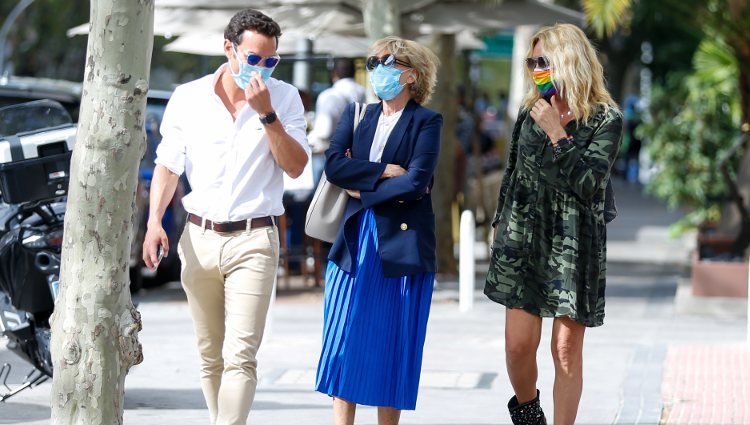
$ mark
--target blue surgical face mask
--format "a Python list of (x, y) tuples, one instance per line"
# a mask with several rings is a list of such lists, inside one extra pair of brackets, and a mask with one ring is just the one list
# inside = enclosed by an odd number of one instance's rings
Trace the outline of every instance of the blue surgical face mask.
[(230, 72), (237, 86), (243, 90), (246, 89), (252, 76), (251, 75), (253, 71), (257, 72), (265, 82), (269, 79), (272, 73), (275, 68), (269, 68), (249, 65), (247, 62), (240, 60), (236, 49), (233, 49), (234, 53), (240, 67), (239, 72), (235, 73), (232, 69), (230, 61), (229, 66)]
[(370, 75), (370, 83), (375, 93), (380, 99), (387, 100), (391, 100), (400, 94), (406, 84), (400, 84), (400, 75), (407, 70), (402, 71), (392, 66), (384, 66), (380, 63)]

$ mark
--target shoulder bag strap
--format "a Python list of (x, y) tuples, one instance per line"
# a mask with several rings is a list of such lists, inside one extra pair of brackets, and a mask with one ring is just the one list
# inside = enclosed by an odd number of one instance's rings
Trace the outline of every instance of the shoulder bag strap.
[(362, 104), (358, 102), (354, 102), (355, 106), (353, 126), (353, 132), (356, 132), (356, 130), (359, 124), (363, 118), (366, 111), (366, 104)]

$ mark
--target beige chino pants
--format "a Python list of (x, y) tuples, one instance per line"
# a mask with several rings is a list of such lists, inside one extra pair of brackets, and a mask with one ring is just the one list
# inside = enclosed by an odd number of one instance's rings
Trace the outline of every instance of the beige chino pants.
[(256, 355), (261, 342), (279, 259), (279, 240), (276, 226), (271, 226), (229, 233), (217, 233), (188, 222), (179, 241), (178, 251), (182, 264), (181, 276), (194, 324), (200, 356), (200, 374), (201, 384), (213, 425), (245, 425), (255, 394), (257, 382)]

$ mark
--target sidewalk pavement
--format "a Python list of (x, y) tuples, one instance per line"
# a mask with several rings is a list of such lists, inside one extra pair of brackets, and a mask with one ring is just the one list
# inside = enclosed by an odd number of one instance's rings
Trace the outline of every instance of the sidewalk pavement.
[[(748, 347), (745, 343), (745, 318), (739, 302), (731, 303), (719, 315), (679, 308), (676, 295), (685, 282), (687, 262), (677, 261), (682, 256), (671, 252), (684, 247), (664, 248), (673, 242), (653, 237), (669, 223), (657, 203), (626, 187), (616, 189), (620, 217), (610, 226), (610, 241), (623, 244), (609, 256), (607, 314), (603, 327), (587, 330), (584, 355), (584, 390), (577, 425), (639, 424), (750, 424), (750, 413)], [(459, 313), (457, 284), (454, 280), (438, 279), (428, 329), (417, 411), (403, 412), (401, 424), (461, 425), (510, 424), (505, 405), (512, 392), (504, 367), (504, 309), (481, 294), (484, 276), (479, 264), (472, 311)], [(188, 309), (178, 284), (145, 293), (139, 303), (145, 329), (138, 335), (144, 347), (144, 363), (132, 369), (126, 381), (125, 423), (190, 425), (207, 423), (207, 413), (198, 382), (198, 359)], [(259, 385), (249, 424), (332, 424), (329, 398), (313, 391), (322, 324), (322, 291), (318, 289), (301, 292), (281, 291), (272, 312), (273, 322), (259, 353)], [(23, 393), (0, 406), (0, 424), (48, 424), (50, 384), (44, 384)], [(539, 382), (542, 404), (551, 421), (553, 370), (549, 348), (551, 321), (545, 320), (539, 356)], [(376, 411), (370, 407), (358, 408), (357, 424), (377, 424)], [(648, 250), (673, 253), (675, 260), (645, 254), (639, 259), (615, 253)], [(19, 363), (5, 348), (1, 348), (0, 360)], [(16, 384), (23, 375), (17, 368), (10, 380)], [(649, 212), (636, 220), (632, 215)], [(656, 231), (642, 230), (649, 225)]]

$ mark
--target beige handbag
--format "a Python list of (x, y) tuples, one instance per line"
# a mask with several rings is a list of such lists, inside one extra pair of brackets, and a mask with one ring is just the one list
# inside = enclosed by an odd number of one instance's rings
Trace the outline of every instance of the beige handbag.
[[(335, 240), (342, 219), (345, 211), (349, 196), (345, 190), (333, 184), (328, 181), (325, 172), (323, 172), (306, 215), (305, 228), (305, 233), (310, 236), (323, 241), (331, 243)], [(366, 105), (355, 102), (354, 118), (353, 125), (353, 134), (365, 113)]]

